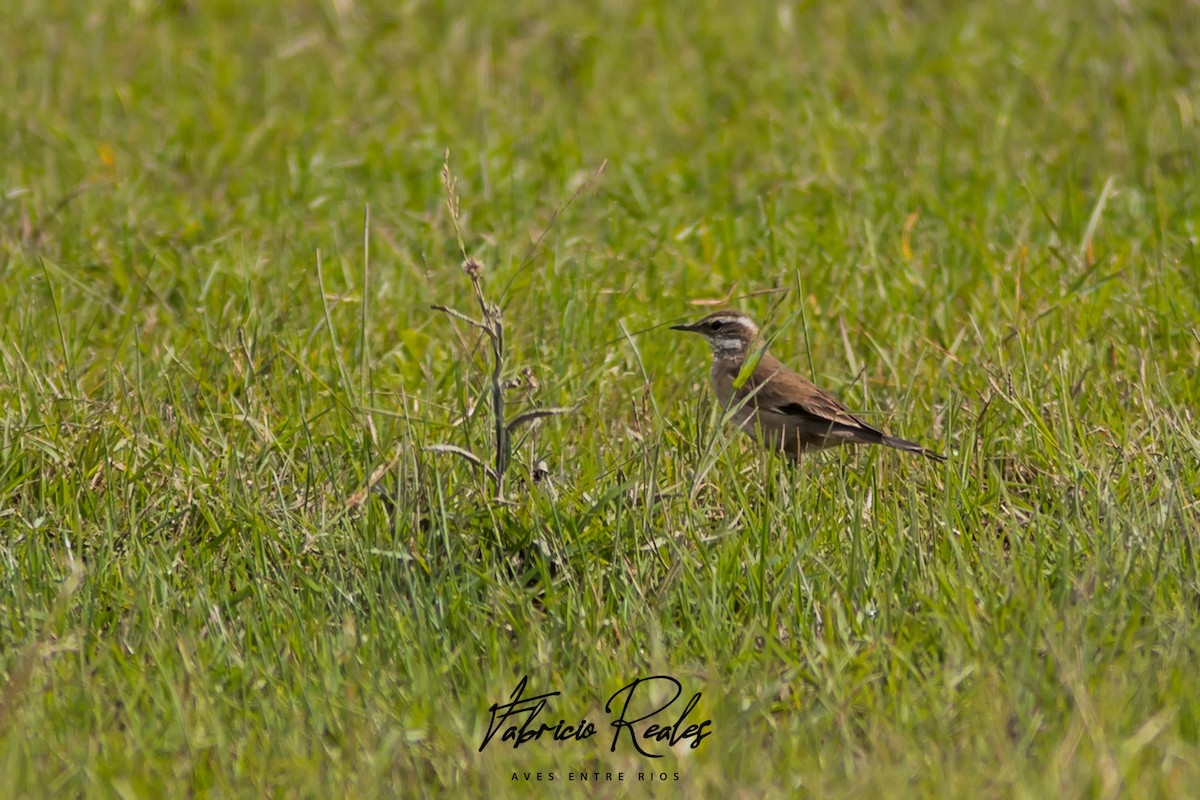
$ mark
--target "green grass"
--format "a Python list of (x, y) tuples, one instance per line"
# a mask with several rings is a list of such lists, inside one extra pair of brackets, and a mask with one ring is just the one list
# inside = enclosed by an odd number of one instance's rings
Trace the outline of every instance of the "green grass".
[[(1200, 506), (1200, 252), (1200, 9), (1195, 2), (763, 3), (455, 3), (10, 0), (0, 8), (0, 603), (0, 797), (543, 795), (1086, 797), (1187, 795), (1200, 785)], [(874, 449), (815, 455), (793, 473), (717, 427), (701, 342), (654, 327), (705, 312), (688, 302), (733, 293), (732, 304), (768, 321), (775, 353), (893, 432), (952, 454), (945, 466)], [(578, 404), (577, 412), (520, 429), (503, 502), (466, 460), (424, 448), (446, 442), (491, 459), (487, 341), (431, 304), (477, 312), (439, 173), (447, 148), (460, 199), (463, 243), (504, 312), (509, 378), (535, 377), (507, 394), (510, 410)], [(604, 700), (636, 675), (676, 675), (714, 725), (709, 739), (652, 765), (680, 778), (652, 786), (627, 777), (652, 766), (626, 746), (611, 754)], [(531, 693), (561, 690), (544, 721), (588, 717), (603, 732), (582, 743), (479, 747), (494, 703), (528, 673)], [(565, 783), (578, 770), (627, 772), (625, 783)], [(375, 471), (395, 461), (366, 503), (346, 509)], [(512, 772), (556, 770), (559, 780), (512, 784)], [(542, 460), (551, 483), (530, 480)]]

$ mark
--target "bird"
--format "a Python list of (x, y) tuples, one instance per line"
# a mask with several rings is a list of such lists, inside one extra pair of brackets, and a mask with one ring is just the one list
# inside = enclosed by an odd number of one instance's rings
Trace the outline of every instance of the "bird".
[[(783, 452), (794, 465), (804, 452), (849, 444), (879, 444), (944, 462), (945, 456), (913, 442), (890, 435), (854, 416), (836, 396), (816, 386), (812, 381), (787, 367), (763, 347), (758, 326), (749, 315), (735, 310), (713, 312), (694, 323), (669, 326), (673, 330), (698, 334), (706, 340), (712, 352), (711, 382), (717, 398), (723, 406), (732, 410), (732, 421), (766, 448)], [(741, 387), (734, 385), (747, 360), (761, 351), (761, 357)]]

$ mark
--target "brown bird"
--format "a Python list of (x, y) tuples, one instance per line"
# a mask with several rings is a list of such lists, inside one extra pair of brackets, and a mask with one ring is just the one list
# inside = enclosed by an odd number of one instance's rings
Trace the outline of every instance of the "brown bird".
[(794, 464), (805, 451), (855, 443), (880, 444), (944, 462), (945, 456), (903, 439), (891, 436), (855, 417), (842, 402), (801, 375), (788, 368), (765, 350), (744, 384), (736, 389), (734, 384), (748, 358), (758, 353), (761, 347), (758, 325), (745, 313), (728, 310), (712, 313), (695, 323), (671, 326), (673, 330), (697, 333), (705, 338), (713, 352), (711, 379), (716, 396), (725, 407), (734, 409), (732, 419), (738, 426), (765, 446), (785, 453)]

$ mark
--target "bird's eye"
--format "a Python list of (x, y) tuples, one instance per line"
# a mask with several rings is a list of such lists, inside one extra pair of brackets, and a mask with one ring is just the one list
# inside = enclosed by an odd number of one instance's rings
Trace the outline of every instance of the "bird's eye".
[(725, 322), (719, 321), (714, 321), (710, 323), (710, 328), (715, 331), (719, 330), (724, 327)]

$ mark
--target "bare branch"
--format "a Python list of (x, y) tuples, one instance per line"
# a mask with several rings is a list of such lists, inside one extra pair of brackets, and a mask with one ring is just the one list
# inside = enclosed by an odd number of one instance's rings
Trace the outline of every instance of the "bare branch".
[(494, 483), (496, 480), (496, 475), (494, 471), (475, 454), (463, 448), (454, 445), (446, 444), (427, 445), (424, 449), (429, 451), (455, 454), (482, 470)]
[(507, 429), (510, 435), (522, 425), (526, 424), (545, 417), (569, 414), (575, 412), (578, 408), (577, 406), (567, 407), (537, 408), (519, 415), (514, 418), (508, 423)]
[[(511, 444), (508, 430), (505, 425), (505, 392), (503, 376), (505, 349), (503, 334), (503, 326), (498, 309), (492, 305), (493, 314), (488, 315), (489, 331), (492, 341), (494, 365), (491, 379), (495, 436), (496, 442), (496, 494), (502, 496), (502, 481), (508, 467), (511, 453)], [(480, 295), (481, 303), (484, 298)]]
[(475, 320), (458, 311), (442, 305), (431, 305), (431, 309), (440, 311), (467, 324), (484, 331), (490, 335), (492, 333), (486, 325)]

